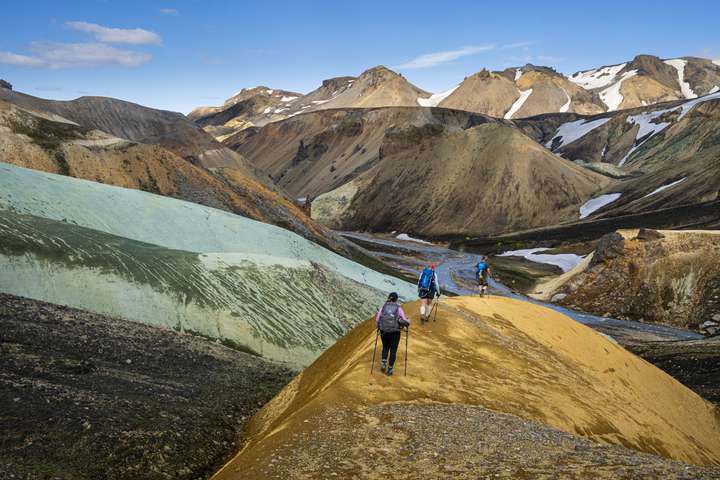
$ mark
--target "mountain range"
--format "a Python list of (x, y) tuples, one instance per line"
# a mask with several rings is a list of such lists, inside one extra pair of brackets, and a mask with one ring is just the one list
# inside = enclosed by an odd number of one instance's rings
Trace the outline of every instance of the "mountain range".
[(652, 55), (639, 55), (630, 61), (574, 73), (566, 76), (549, 67), (529, 65), (497, 71), (482, 70), (463, 79), (459, 84), (445, 92), (431, 94), (413, 85), (401, 75), (383, 66), (374, 67), (355, 77), (341, 77), (325, 80), (320, 87), (306, 95), (263, 87), (244, 89), (219, 107), (198, 107), (187, 116), (221, 139), (230, 132), (253, 126), (262, 126), (270, 122), (317, 110), (337, 108), (400, 106), (421, 106), (459, 109), (509, 119), (528, 117), (544, 113), (571, 112), (586, 115), (642, 106), (665, 101), (691, 99), (720, 90), (720, 60), (685, 57), (664, 60)]

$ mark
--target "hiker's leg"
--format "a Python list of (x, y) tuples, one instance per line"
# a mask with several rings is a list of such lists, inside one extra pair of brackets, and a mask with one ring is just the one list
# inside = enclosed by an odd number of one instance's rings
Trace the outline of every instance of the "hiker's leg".
[(388, 336), (389, 334), (382, 331), (380, 335), (381, 337), (382, 345), (381, 360), (384, 364), (386, 362), (388, 357), (388, 353), (391, 347), (391, 342)]
[(389, 338), (388, 338), (390, 346), (389, 366), (393, 368), (396, 358), (396, 356), (400, 341), (401, 336), (401, 332), (393, 332), (388, 334)]

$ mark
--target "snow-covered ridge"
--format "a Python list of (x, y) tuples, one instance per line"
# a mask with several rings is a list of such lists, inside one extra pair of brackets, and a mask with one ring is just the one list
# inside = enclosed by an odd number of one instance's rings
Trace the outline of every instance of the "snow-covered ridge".
[(561, 140), (557, 148), (569, 144), (586, 135), (593, 130), (603, 125), (611, 119), (609, 118), (602, 118), (590, 121), (583, 119), (562, 124), (557, 130), (552, 138), (544, 145), (548, 148), (551, 148), (554, 140), (561, 137)]
[(427, 107), (436, 107), (441, 102), (455, 91), (459, 86), (459, 85), (446, 91), (434, 94), (427, 98), (418, 98), (417, 102), (420, 106)]
[(692, 89), (689, 83), (684, 81), (684, 71), (687, 61), (682, 59), (672, 59), (670, 60), (665, 60), (664, 63), (669, 65), (673, 67), (677, 70), (678, 74), (678, 82), (680, 86), (683, 96), (687, 99), (697, 98), (697, 96)]
[(532, 93), (533, 89), (529, 89), (524, 91), (520, 90), (520, 96), (513, 104), (503, 118), (507, 119), (511, 119), (515, 113), (520, 110), (522, 106)]
[(713, 60), (713, 63), (719, 66), (720, 66), (720, 59), (716, 60)]
[(661, 186), (641, 198), (646, 198), (661, 192), (665, 190), (673, 187), (681, 183), (688, 178), (686, 177), (685, 177), (666, 185)]
[(501, 254), (498, 256), (517, 256), (525, 258), (530, 261), (558, 266), (563, 272), (567, 272), (579, 264), (584, 258), (584, 257), (574, 254), (539, 254), (538, 252), (549, 250), (546, 248), (533, 248), (531, 249), (524, 249), (512, 251), (508, 251)]
[(600, 92), (599, 96), (603, 102), (607, 106), (609, 111), (614, 111), (618, 109), (623, 101), (623, 97), (620, 91), (623, 82), (631, 78), (637, 74), (637, 70), (630, 70), (632, 71), (625, 72), (619, 80), (606, 89)]
[(610, 85), (615, 80), (617, 75), (626, 65), (626, 63), (592, 70), (577, 72), (569, 77), (570, 81), (586, 89), (590, 90), (604, 87)]
[(589, 200), (584, 204), (580, 208), (580, 220), (585, 218), (594, 212), (607, 205), (615, 201), (621, 197), (622, 193), (613, 193), (609, 194), (605, 194), (595, 198)]

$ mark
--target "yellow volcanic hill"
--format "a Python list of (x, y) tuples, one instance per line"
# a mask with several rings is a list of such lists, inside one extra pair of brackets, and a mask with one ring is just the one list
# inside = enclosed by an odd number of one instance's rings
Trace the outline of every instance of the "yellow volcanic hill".
[[(695, 468), (669, 459), (710, 467), (709, 479), (720, 472), (712, 465), (720, 465), (720, 411), (659, 369), (633, 355), (605, 337), (555, 311), (517, 300), (497, 297), (458, 297), (442, 300), (436, 322), (410, 327), (408, 375), (403, 375), (405, 337), (401, 344), (394, 377), (369, 372), (375, 332), (371, 319), (357, 327), (299, 375), (252, 419), (245, 448), (213, 478), (218, 479), (324, 478), (474, 478), (495, 460), (511, 478), (540, 478), (531, 469), (546, 461), (546, 468), (562, 473), (563, 478), (636, 478), (632, 472), (677, 479)], [(483, 452), (484, 443), (498, 442), (503, 435), (515, 436), (513, 442), (491, 455)], [(525, 469), (511, 471), (510, 458), (533, 463)], [(404, 306), (411, 318), (417, 318), (417, 301)], [(616, 476), (619, 463), (631, 465), (624, 475)], [(574, 461), (579, 469), (571, 476), (567, 468)], [(568, 453), (550, 452), (572, 444)], [(485, 432), (487, 440), (475, 441), (476, 434)], [(640, 458), (628, 462), (628, 455)]]

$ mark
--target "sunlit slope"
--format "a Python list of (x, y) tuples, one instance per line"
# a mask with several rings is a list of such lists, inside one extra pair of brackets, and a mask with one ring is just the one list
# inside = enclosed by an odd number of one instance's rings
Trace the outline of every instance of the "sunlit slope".
[[(391, 379), (377, 372), (369, 375), (375, 330), (368, 320), (331, 348), (299, 376), (252, 420), (248, 446), (217, 475), (216, 479), (264, 478), (273, 462), (283, 462), (276, 455), (280, 448), (287, 452), (308, 448), (297, 440), (334, 411), (348, 409), (359, 419), (363, 411), (377, 405), (429, 406), (433, 403), (482, 406), (606, 443), (616, 444), (698, 464), (720, 464), (720, 417), (716, 408), (657, 368), (636, 357), (595, 332), (552, 310), (511, 299), (458, 297), (441, 301), (437, 322), (415, 326), (411, 329), (408, 376), (402, 376), (403, 347), (397, 374)], [(359, 434), (353, 447), (337, 454), (350, 464), (363, 464), (369, 446)], [(406, 476), (416, 468), (408, 457), (395, 467)], [(308, 432), (315, 442), (324, 443), (321, 430)], [(400, 448), (395, 439), (388, 438), (388, 450)], [(407, 306), (410, 315), (417, 315), (417, 303)]]

